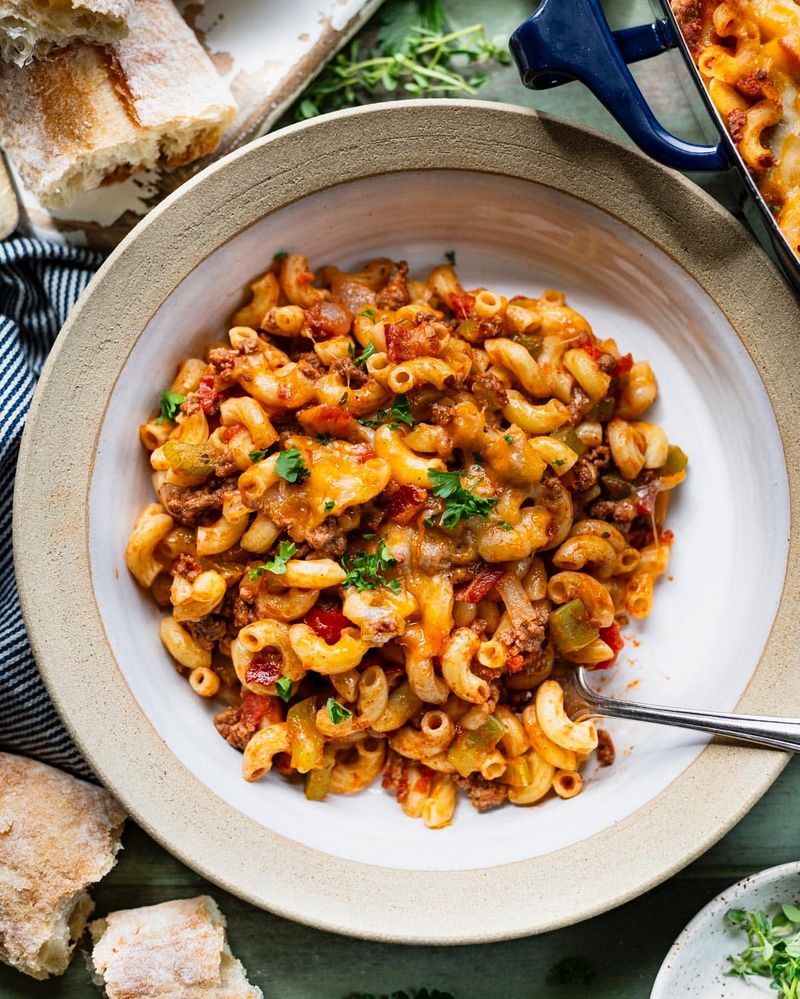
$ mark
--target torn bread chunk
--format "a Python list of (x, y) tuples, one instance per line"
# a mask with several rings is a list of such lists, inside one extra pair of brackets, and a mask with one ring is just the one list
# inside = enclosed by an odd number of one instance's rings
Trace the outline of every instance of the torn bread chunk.
[(125, 815), (120, 805), (105, 791), (36, 761), (0, 752), (0, 960), (39, 980), (64, 973), (93, 908), (87, 889), (102, 878), (114, 865)]
[(133, 909), (112, 912), (106, 918), (93, 921), (90, 926), (94, 946), (91, 958), (97, 984), (105, 988), (107, 999), (224, 999), (263, 999), (261, 989), (249, 984), (242, 964), (232, 954), (226, 941), (224, 917), (213, 899), (207, 895)]
[(129, 32), (124, 39), (104, 47), (77, 44), (60, 51), (51, 59), (21, 68), (8, 64), (0, 67), (0, 140), (26, 185), (47, 208), (65, 207), (83, 192), (124, 178), (142, 169), (180, 166), (214, 151), (235, 114), (237, 106), (207, 55), (170, 0), (136, 0), (128, 20)]
[(0, 0), (0, 56), (3, 60), (22, 67), (34, 59), (42, 59), (57, 49), (76, 41), (99, 44), (115, 41), (124, 35), (127, 30), (126, 19), (131, 7), (131, 0)]

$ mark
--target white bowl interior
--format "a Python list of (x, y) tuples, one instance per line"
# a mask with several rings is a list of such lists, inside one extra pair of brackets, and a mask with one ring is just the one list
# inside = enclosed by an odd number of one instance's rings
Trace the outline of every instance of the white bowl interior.
[(483, 285), (508, 295), (560, 288), (601, 337), (615, 337), (623, 351), (652, 362), (661, 391), (651, 415), (690, 456), (689, 475), (668, 513), (675, 540), (669, 575), (658, 583), (653, 616), (623, 629), (630, 640), (617, 669), (601, 678), (611, 691), (650, 702), (731, 710), (752, 675), (769, 632), (781, 593), (788, 549), (789, 503), (783, 448), (768, 398), (754, 365), (727, 320), (703, 290), (667, 254), (617, 220), (576, 198), (524, 180), (463, 171), (421, 171), (359, 180), (311, 195), (261, 220), (206, 258), (160, 307), (124, 364), (101, 428), (90, 493), (90, 551), (95, 595), (116, 660), (142, 709), (180, 762), (221, 798), (263, 825), (301, 843), (340, 857), (397, 868), (445, 870), (488, 867), (541, 855), (584, 839), (633, 813), (670, 784), (702, 750), (706, 741), (697, 734), (632, 723), (608, 723), (618, 751), (615, 766), (590, 773), (583, 794), (567, 802), (555, 799), (527, 809), (508, 806), (479, 816), (463, 799), (451, 827), (434, 833), (407, 817), (379, 786), (353, 797), (334, 797), (321, 804), (306, 802), (301, 790), (275, 775), (251, 785), (240, 779), (241, 755), (222, 740), (211, 723), (215, 707), (195, 696), (173, 668), (157, 634), (158, 611), (126, 571), (123, 554), (135, 516), (153, 497), (146, 459), (136, 427), (152, 413), (178, 362), (221, 336), (246, 283), (267, 267), (274, 251), (290, 249), (308, 254), (313, 268), (331, 261), (348, 268), (377, 255), (408, 259), (413, 273), (423, 276), (453, 248), (465, 287)]

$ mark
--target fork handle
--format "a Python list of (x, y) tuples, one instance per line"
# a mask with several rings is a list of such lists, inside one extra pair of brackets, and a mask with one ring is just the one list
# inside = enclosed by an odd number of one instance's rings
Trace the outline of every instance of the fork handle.
[(800, 720), (791, 718), (710, 712), (688, 709), (679, 709), (614, 700), (593, 693), (586, 713), (628, 719), (697, 730), (733, 738), (751, 743), (800, 753)]

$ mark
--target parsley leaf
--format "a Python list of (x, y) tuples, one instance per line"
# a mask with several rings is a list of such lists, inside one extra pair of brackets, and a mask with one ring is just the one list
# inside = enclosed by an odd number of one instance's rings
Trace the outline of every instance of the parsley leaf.
[(160, 415), (155, 422), (158, 425), (162, 425), (167, 422), (174, 424), (181, 406), (186, 400), (186, 396), (168, 390), (162, 393), (160, 404)]
[(393, 420), (399, 423), (403, 423), (409, 426), (413, 426), (415, 421), (406, 395), (395, 396), (389, 412)]
[(276, 681), (275, 685), (278, 695), (284, 702), (288, 702), (290, 700), (292, 693), (292, 682), (290, 678), (282, 676)]
[(335, 501), (331, 500), (326, 500), (324, 506), (324, 511), (327, 513), (331, 512), (335, 506)]
[(288, 257), (288, 252), (284, 250), (280, 250), (273, 255), (273, 260), (282, 260)]
[(456, 266), (456, 254), (454, 250), (450, 250), (446, 251), (444, 255), (446, 259), (451, 266)]
[(258, 566), (250, 570), (248, 574), (251, 582), (254, 582), (262, 576), (264, 572), (268, 571), (276, 575), (281, 575), (285, 574), (287, 561), (293, 557), (297, 550), (295, 544), (291, 542), (280, 541), (278, 554), (271, 561)]
[(333, 724), (338, 725), (343, 721), (352, 717), (352, 711), (340, 703), (333, 697), (329, 697), (326, 703), (327, 712)]
[(361, 310), (358, 314), (361, 316), (365, 316), (369, 318), (376, 318), (376, 311), (372, 307), (368, 307)]
[(507, 444), (512, 445), (514, 442), (514, 436), (510, 434), (506, 434), (502, 437)]
[(387, 417), (391, 417), (390, 429), (396, 429), (399, 422), (413, 427), (415, 421), (407, 397), (403, 395), (394, 396), (390, 409), (377, 410), (375, 419), (362, 418), (358, 421), (364, 426), (372, 428), (378, 426), (385, 421)]
[(279, 453), (276, 465), (276, 473), (290, 483), (296, 483), (300, 481), (310, 473), (303, 458), (298, 448), (294, 446)]
[(388, 580), (381, 574), (387, 569), (396, 565), (397, 561), (390, 553), (386, 545), (385, 541), (381, 540), (375, 553), (358, 552), (351, 555), (346, 555), (341, 564), (347, 575), (342, 584), (344, 588), (352, 586), (359, 592), (386, 586), (394, 592), (399, 592), (402, 587), (398, 579)]
[(496, 502), (495, 497), (481, 497), (461, 485), (461, 473), (457, 471), (442, 471), (433, 469), (428, 472), (433, 488), (433, 494), (446, 500), (444, 511), (438, 524), (446, 529), (452, 529), (463, 520), (473, 517), (487, 519)]
[(267, 455), (267, 450), (255, 450), (250, 452), (248, 456), (252, 462), (257, 463), (264, 459)]
[(378, 352), (377, 349), (372, 341), (370, 342), (363, 351), (354, 357), (354, 362), (357, 366), (366, 367), (366, 361)]
[(564, 465), (566, 460), (562, 459), (556, 459), (552, 462), (555, 466), (560, 467)]

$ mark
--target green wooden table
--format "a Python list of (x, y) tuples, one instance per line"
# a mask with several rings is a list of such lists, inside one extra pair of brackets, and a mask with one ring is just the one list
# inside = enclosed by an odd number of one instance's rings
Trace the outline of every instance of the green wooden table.
[[(581, 996), (645, 999), (667, 949), (688, 920), (722, 888), (754, 871), (797, 859), (800, 816), (800, 762), (794, 761), (752, 812), (715, 847), (668, 882), (623, 907), (573, 927), (535, 937), (491, 945), (451, 948), (407, 947), (350, 940), (301, 926), (265, 913), (224, 893), (182, 865), (131, 823), (124, 836), (125, 849), (115, 870), (94, 890), (98, 913), (208, 892), (216, 898), (226, 913), (232, 947), (269, 999), (338, 999), (353, 992), (383, 993), (423, 986), (448, 990), (460, 999), (550, 999)], [(537, 107), (621, 137), (620, 129), (589, 93), (575, 83), (550, 92), (536, 94), (522, 90), (512, 67), (496, 72), (482, 90), (481, 97)], [(688, 80), (677, 56), (668, 55), (636, 68), (636, 75), (663, 123), (681, 136), (698, 141), (706, 138), (681, 85)], [(63, 978), (39, 984), (0, 965), (0, 999), (34, 999), (39, 996), (66, 999), (98, 996), (80, 955)], [(508, 34), (528, 13), (531, 5), (521, 0), (444, 0), (456, 26), (483, 21), (491, 33)], [(607, 10), (614, 27), (637, 23), (651, 17), (648, 0), (607, 0)], [(695, 178), (732, 209), (739, 201), (739, 185), (728, 176)], [(571, 972), (586, 975), (586, 984), (568, 981)]]

